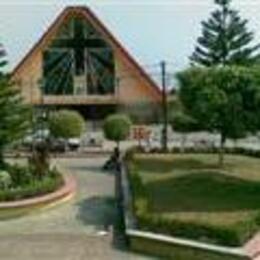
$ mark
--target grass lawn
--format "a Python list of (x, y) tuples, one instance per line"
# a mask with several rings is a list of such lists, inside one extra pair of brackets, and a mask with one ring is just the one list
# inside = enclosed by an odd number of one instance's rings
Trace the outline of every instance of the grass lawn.
[(217, 163), (218, 159), (217, 155), (211, 154), (180, 154), (158, 155), (147, 155), (137, 154), (134, 159), (136, 167), (145, 187), (149, 210), (149, 214), (162, 217), (165, 219), (210, 226), (217, 228), (227, 228), (236, 232), (241, 233), (241, 241), (244, 242), (255, 232), (258, 227), (258, 221), (260, 213), (260, 160), (255, 158), (235, 155), (226, 155), (225, 160), (225, 167), (219, 168)]

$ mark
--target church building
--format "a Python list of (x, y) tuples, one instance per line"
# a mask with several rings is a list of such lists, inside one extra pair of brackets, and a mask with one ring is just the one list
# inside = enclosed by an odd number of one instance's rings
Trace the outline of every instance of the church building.
[(63, 11), (35, 45), (18, 64), (12, 73), (12, 77), (17, 87), (21, 89), (22, 96), (26, 102), (35, 106), (47, 106), (51, 108), (64, 108), (75, 109), (81, 112), (86, 118), (90, 117), (95, 112), (98, 117), (103, 117), (112, 112), (120, 105), (129, 105), (142, 102), (148, 102), (157, 103), (161, 101), (161, 91), (157, 85), (137, 62), (119, 42), (89, 8), (80, 6), (74, 7), (66, 7)]

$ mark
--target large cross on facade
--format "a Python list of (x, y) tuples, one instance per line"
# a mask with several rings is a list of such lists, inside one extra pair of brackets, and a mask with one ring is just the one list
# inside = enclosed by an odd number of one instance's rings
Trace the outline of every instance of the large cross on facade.
[(87, 82), (88, 64), (88, 60), (90, 57), (88, 51), (95, 50), (107, 49), (108, 45), (106, 43), (101, 37), (94, 33), (88, 35), (87, 30), (84, 24), (81, 19), (75, 18), (72, 24), (72, 32), (71, 37), (57, 38), (53, 40), (51, 47), (58, 48), (64, 48), (70, 50), (72, 50), (74, 59), (74, 74), (75, 72), (74, 81), (74, 87), (81, 85), (87, 92)]

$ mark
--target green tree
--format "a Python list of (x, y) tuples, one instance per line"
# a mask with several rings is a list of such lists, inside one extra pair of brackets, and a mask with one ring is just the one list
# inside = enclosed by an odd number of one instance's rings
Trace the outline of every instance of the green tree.
[(108, 140), (115, 141), (117, 144), (118, 151), (119, 149), (120, 142), (126, 140), (129, 136), (131, 128), (131, 121), (128, 116), (121, 114), (117, 114), (109, 116), (105, 120), (103, 128), (105, 136)]
[(253, 64), (259, 60), (259, 53), (257, 52), (260, 46), (252, 44), (254, 36), (253, 32), (247, 30), (248, 21), (241, 18), (238, 11), (232, 9), (231, 4), (232, 0), (215, 0), (215, 4), (217, 5), (217, 9), (211, 13), (211, 17), (206, 21), (202, 21), (202, 35), (198, 38), (195, 50), (190, 59), (193, 64), (206, 66), (219, 65), (246, 65)]
[(178, 95), (178, 91), (177, 93), (176, 91), (174, 95), (168, 97), (168, 116), (170, 121), (172, 121), (175, 116), (176, 113), (180, 113), (183, 112), (183, 105), (182, 105)]
[(219, 133), (221, 137), (219, 153), (219, 161), (222, 166), (224, 157), (224, 146), (227, 138), (236, 139), (245, 136), (248, 132), (253, 132), (257, 130), (259, 121), (258, 116), (260, 109), (260, 102), (259, 73), (259, 69), (238, 67), (232, 67), (227, 66), (223, 67), (201, 68), (192, 68), (177, 74), (177, 78), (180, 84), (180, 98), (188, 114), (197, 121), (201, 129)]
[(85, 126), (85, 121), (83, 117), (76, 111), (70, 110), (58, 110), (60, 111), (52, 112), (48, 120), (48, 123), (51, 135), (56, 138), (67, 138), (80, 137), (83, 132), (84, 132)]
[(4, 167), (4, 158), (3, 154), (5, 148), (14, 142), (20, 139), (24, 136), (30, 125), (29, 122), (30, 114), (30, 110), (27, 106), (22, 103), (22, 99), (18, 90), (14, 87), (9, 78), (4, 72), (3, 69), (7, 62), (6, 59), (6, 54), (3, 45), (0, 44), (0, 167)]
[(182, 111), (176, 111), (178, 112), (174, 113), (171, 119), (171, 123), (172, 127), (173, 130), (182, 134), (181, 149), (184, 153), (186, 140), (187, 138), (187, 134), (191, 132), (196, 131), (199, 129), (196, 120), (184, 112)]

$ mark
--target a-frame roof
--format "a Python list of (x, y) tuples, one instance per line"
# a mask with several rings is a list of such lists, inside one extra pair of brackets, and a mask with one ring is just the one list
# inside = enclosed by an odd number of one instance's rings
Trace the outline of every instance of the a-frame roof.
[(161, 91), (159, 87), (155, 82), (145, 71), (132, 56), (113, 35), (104, 24), (100, 20), (88, 7), (84, 6), (74, 6), (70, 7), (66, 7), (51, 25), (46, 31), (43, 35), (38, 41), (25, 56), (17, 65), (13, 70), (12, 75), (15, 75), (31, 56), (40, 49), (42, 49), (48, 45), (48, 39), (50, 35), (57, 31), (61, 24), (70, 16), (74, 14), (78, 14), (83, 16), (90, 22), (91, 22), (93, 26), (105, 35), (115, 48), (121, 52), (128, 61), (136, 70), (139, 74), (148, 84), (155, 95), (160, 101), (161, 97)]

